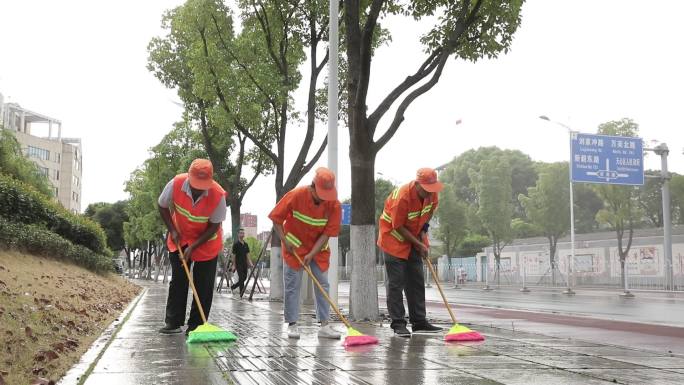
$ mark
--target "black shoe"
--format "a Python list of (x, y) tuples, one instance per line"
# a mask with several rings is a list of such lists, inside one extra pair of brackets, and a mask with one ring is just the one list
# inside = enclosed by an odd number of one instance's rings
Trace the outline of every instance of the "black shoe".
[(159, 333), (164, 334), (177, 334), (182, 332), (181, 328), (177, 326), (166, 324), (166, 325), (158, 330)]
[(396, 336), (400, 337), (404, 337), (406, 338), (411, 337), (411, 333), (408, 329), (407, 330), (406, 325), (401, 324), (403, 325), (397, 325), (392, 327)]
[(185, 331), (185, 335), (188, 336), (190, 332), (195, 330), (199, 325), (188, 325), (188, 326)]
[(443, 329), (439, 327), (435, 326), (431, 324), (426, 321), (426, 322), (417, 323), (412, 325), (412, 329), (413, 333), (437, 333), (442, 331)]

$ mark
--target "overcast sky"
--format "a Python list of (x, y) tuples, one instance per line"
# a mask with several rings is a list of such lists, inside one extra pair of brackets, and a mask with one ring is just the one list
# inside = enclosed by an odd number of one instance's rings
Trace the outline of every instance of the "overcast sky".
[[(399, 132), (378, 156), (376, 170), (399, 183), (411, 179), (418, 167), (437, 167), (468, 149), (492, 145), (524, 151), (537, 161), (560, 161), (568, 159), (568, 137), (562, 129), (537, 118), (545, 114), (582, 132), (595, 132), (598, 123), (630, 116), (639, 124), (646, 145), (651, 140), (665, 141), (671, 149), (670, 170), (684, 174), (684, 133), (681, 111), (684, 100), (684, 55), (682, 48), (684, 2), (673, 0), (634, 1), (630, 0), (530, 0), (524, 5), (522, 23), (509, 53), (494, 60), (467, 63), (451, 60), (438, 85), (412, 105)], [(147, 45), (151, 37), (161, 34), (160, 23), (162, 12), (183, 2), (178, 0), (113, 1), (1, 0), (0, 13), (0, 93), (24, 107), (62, 120), (63, 136), (83, 138), (83, 210), (90, 202), (124, 200), (123, 184), (129, 174), (149, 156), (147, 149), (156, 144), (182, 114), (174, 91), (165, 89), (146, 68)], [(430, 26), (399, 19), (384, 24), (393, 32), (393, 43), (376, 51), (369, 97), (370, 110), (392, 88), (415, 69), (424, 56), (417, 37)], [(269, 228), (266, 216), (275, 198), (272, 178), (260, 178), (244, 201), (242, 211), (258, 213), (260, 231)], [(350, 196), (350, 179), (347, 129), (340, 127), (340, 198)], [(659, 168), (659, 159), (652, 155), (646, 159), (646, 168)], [(288, 146), (291, 159), (297, 149), (294, 139)], [(327, 129), (322, 123), (319, 135)]]

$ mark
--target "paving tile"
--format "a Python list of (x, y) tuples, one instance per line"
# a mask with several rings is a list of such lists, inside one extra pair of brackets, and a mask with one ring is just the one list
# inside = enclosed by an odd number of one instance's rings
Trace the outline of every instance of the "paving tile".
[(635, 368), (635, 364), (600, 357), (590, 356), (522, 356), (521, 359), (557, 368), (566, 369), (594, 369), (605, 368), (610, 369), (631, 368)]
[(357, 371), (353, 372), (354, 376), (366, 381), (371, 384), (376, 385), (398, 385), (402, 384), (419, 385), (500, 385), (501, 383), (453, 369), (447, 370), (396, 370), (387, 372), (379, 371)]
[(620, 361), (635, 364), (652, 368), (667, 369), (684, 369), (684, 357), (670, 357), (666, 356), (662, 357), (636, 357), (614, 356), (605, 357), (613, 360)]
[(556, 385), (606, 385), (612, 383), (604, 380), (562, 370), (556, 369), (468, 369), (466, 372), (499, 382), (508, 385), (532, 385), (536, 384), (543, 385), (547, 385), (551, 384)]
[(640, 350), (625, 348), (610, 346), (588, 347), (573, 347), (561, 347), (557, 348), (568, 352), (572, 352), (581, 354), (599, 356), (619, 356), (642, 357), (665, 356), (665, 354), (643, 350)]
[(407, 370), (411, 369), (418, 370), (443, 369), (447, 366), (426, 360), (420, 356), (414, 356), (402, 354), (400, 355), (381, 357), (331, 357), (329, 360), (330, 363), (343, 370), (349, 371), (366, 370), (378, 370), (390, 372), (396, 370)]
[(623, 384), (635, 384), (679, 385), (684, 384), (684, 374), (653, 369), (581, 369), (573, 371), (594, 377), (604, 379), (613, 382), (617, 382)]
[(538, 346), (485, 346), (481, 347), (478, 347), (478, 349), (492, 353), (495, 353), (500, 355), (517, 356), (558, 356), (581, 355), (581, 353), (574, 352), (558, 349), (546, 347)]
[(90, 375), (83, 385), (113, 385), (144, 384), (167, 385), (187, 384), (218, 385), (224, 385), (228, 383), (228, 379), (224, 373), (218, 372), (209, 372), (202, 370), (190, 370), (159, 372), (152, 370), (146, 372), (126, 373), (103, 373), (95, 372)]
[(546, 367), (538, 363), (531, 362), (521, 359), (505, 356), (475, 356), (453, 357), (447, 357), (442, 356), (435, 358), (429, 356), (429, 359), (451, 368), (462, 369), (468, 369), (472, 368), (477, 369), (529, 369), (542, 369)]
[(327, 371), (272, 371), (268, 372), (233, 372), (228, 374), (234, 382), (241, 385), (318, 385), (371, 385), (364, 381), (359, 378), (348, 373), (337, 371), (333, 372)]

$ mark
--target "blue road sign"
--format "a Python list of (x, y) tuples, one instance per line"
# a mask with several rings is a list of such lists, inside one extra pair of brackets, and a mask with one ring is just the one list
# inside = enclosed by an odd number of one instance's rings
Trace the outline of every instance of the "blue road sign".
[(342, 225), (350, 225), (351, 221), (351, 204), (343, 204), (341, 205), (342, 209)]
[(643, 148), (643, 143), (641, 138), (585, 134), (573, 132), (571, 136), (571, 142), (572, 152), (570, 161), (572, 168), (572, 182), (580, 182), (625, 185), (644, 185)]

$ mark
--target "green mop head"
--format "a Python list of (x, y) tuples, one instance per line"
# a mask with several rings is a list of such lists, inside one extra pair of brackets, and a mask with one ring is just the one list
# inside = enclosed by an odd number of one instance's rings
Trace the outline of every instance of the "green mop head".
[(190, 332), (187, 339), (187, 343), (221, 342), (229, 342), (237, 340), (237, 336), (230, 332), (224, 330), (216, 326), (207, 323), (197, 327), (196, 329)]

